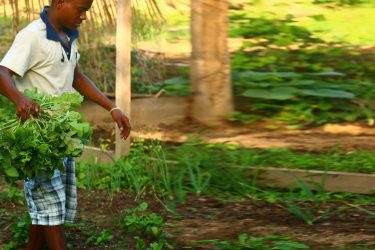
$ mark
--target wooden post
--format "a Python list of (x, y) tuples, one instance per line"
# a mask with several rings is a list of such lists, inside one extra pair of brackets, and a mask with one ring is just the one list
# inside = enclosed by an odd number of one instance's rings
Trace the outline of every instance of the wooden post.
[[(130, 69), (131, 63), (131, 0), (118, 0), (117, 13), (116, 47), (116, 103), (130, 119), (131, 115), (131, 73)], [(130, 151), (130, 137), (125, 141), (121, 139), (119, 130), (116, 126), (116, 159), (123, 155), (128, 155)]]

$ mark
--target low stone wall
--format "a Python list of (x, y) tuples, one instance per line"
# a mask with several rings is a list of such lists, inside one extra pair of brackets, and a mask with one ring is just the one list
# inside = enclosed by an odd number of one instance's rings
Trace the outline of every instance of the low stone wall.
[[(153, 97), (132, 98), (131, 114), (132, 128), (145, 127), (150, 127), (157, 126), (161, 124), (172, 124), (180, 120), (185, 118), (188, 105), (188, 97), (165, 97), (163, 96), (158, 98), (151, 96)], [(85, 100), (81, 107), (78, 111), (82, 113), (85, 120), (93, 124), (102, 123), (113, 123), (112, 119), (108, 111), (90, 101)]]

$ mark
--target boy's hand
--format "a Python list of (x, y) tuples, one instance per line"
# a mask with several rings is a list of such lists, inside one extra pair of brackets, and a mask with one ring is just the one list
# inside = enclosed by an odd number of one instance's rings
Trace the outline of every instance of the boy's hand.
[(22, 123), (23, 122), (30, 118), (34, 116), (35, 117), (39, 115), (40, 110), (40, 106), (36, 103), (30, 99), (24, 96), (19, 100), (16, 103), (16, 113), (19, 118), (21, 118)]
[(117, 109), (115, 111), (114, 109), (111, 113), (113, 119), (116, 123), (121, 132), (121, 139), (122, 137), (125, 141), (127, 139), (130, 133), (131, 129), (130, 123), (129, 120), (124, 114), (121, 110)]

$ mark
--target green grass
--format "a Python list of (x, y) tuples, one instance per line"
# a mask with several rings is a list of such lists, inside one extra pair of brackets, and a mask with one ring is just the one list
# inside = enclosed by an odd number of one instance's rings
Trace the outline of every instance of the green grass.
[[(315, 37), (320, 38), (327, 42), (339, 42), (352, 45), (373, 45), (375, 42), (375, 30), (371, 28), (375, 26), (375, 20), (373, 17), (375, 13), (374, 4), (347, 6), (337, 6), (334, 8), (328, 8), (324, 5), (313, 4), (312, 0), (292, 0), (288, 1), (280, 0), (237, 0), (235, 4), (243, 4), (244, 10), (238, 10), (234, 9), (230, 10), (230, 14), (243, 13), (250, 17), (256, 18), (263, 17), (270, 17), (276, 19), (283, 19), (287, 16), (294, 16), (295, 24), (305, 28), (313, 33)], [(171, 29), (178, 29), (178, 27), (189, 26), (189, 19), (190, 13), (188, 1), (178, 1), (183, 3), (177, 5), (179, 11), (166, 5), (162, 5), (166, 22), (166, 26)], [(167, 35), (171, 39), (189, 39), (190, 35), (188, 31)]]
[(233, 242), (222, 240), (204, 240), (196, 242), (198, 243), (206, 243), (213, 244), (216, 250), (240, 250), (244, 249), (265, 250), (273, 249), (278, 250), (290, 250), (307, 249), (311, 249), (308, 245), (301, 243), (295, 241), (289, 237), (282, 236), (276, 235), (267, 235), (263, 237), (254, 237), (247, 234), (240, 234), (238, 237), (238, 242)]
[(269, 167), (280, 167), (308, 169), (338, 170), (369, 173), (374, 173), (375, 153), (360, 151), (345, 153), (337, 149), (330, 152), (320, 153), (296, 152), (284, 149), (247, 149), (236, 146), (191, 142), (182, 146), (166, 147), (157, 142), (136, 141), (132, 146), (130, 156), (119, 160), (112, 164), (99, 164), (87, 162), (79, 162), (77, 168), (78, 186), (89, 191), (97, 188), (116, 192), (120, 189), (136, 193), (138, 198), (150, 192), (155, 193), (164, 201), (167, 209), (173, 211), (176, 203), (184, 203), (187, 194), (199, 196), (204, 195), (213, 196), (217, 198), (222, 197), (224, 201), (237, 197), (251, 197), (271, 202), (293, 200), (308, 200), (320, 204), (320, 200), (348, 200), (355, 201), (355, 204), (370, 204), (375, 202), (374, 197), (353, 195), (342, 193), (337, 194), (327, 193), (321, 190), (315, 193), (310, 190), (302, 180), (298, 180), (299, 189), (294, 187), (286, 190), (258, 187), (256, 176), (249, 176), (248, 166)]
[(375, 43), (375, 32), (372, 28), (375, 23), (374, 17), (375, 9), (372, 5), (366, 7), (355, 6), (328, 8), (323, 5), (314, 4), (309, 0), (293, 0), (289, 1), (279, 0), (262, 0), (252, 4), (246, 4), (244, 11), (239, 11), (233, 10), (232, 13), (245, 13), (249, 16), (255, 18), (264, 17), (264, 16), (276, 19), (282, 19), (288, 16), (293, 16), (296, 25), (303, 27), (312, 32), (316, 38), (320, 38), (327, 42), (340, 42), (353, 45), (371, 45)]
[(178, 161), (185, 158), (189, 158), (199, 162), (201, 166), (231, 167), (238, 166), (269, 167), (292, 168), (311, 170), (313, 169), (318, 170), (368, 173), (375, 173), (375, 152), (365, 151), (357, 151), (345, 152), (340, 150), (339, 146), (335, 149), (325, 152), (318, 153), (316, 152), (306, 152), (296, 151), (285, 148), (257, 149), (251, 149), (233, 145), (198, 143), (189, 143), (178, 146), (171, 147), (166, 149), (167, 159)]
[(313, 18), (303, 18), (299, 19), (299, 23), (325, 41), (330, 42), (338, 42), (353, 45), (373, 45), (375, 42), (375, 30), (370, 28), (375, 26), (375, 20), (373, 17), (375, 14), (375, 8), (352, 7), (348, 8), (342, 8), (335, 10), (324, 10), (319, 15), (323, 15), (325, 20), (319, 21)]

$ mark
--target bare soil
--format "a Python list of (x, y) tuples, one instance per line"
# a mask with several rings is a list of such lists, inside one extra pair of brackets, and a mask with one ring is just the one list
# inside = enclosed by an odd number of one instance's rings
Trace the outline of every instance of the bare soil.
[[(286, 210), (283, 204), (258, 201), (248, 198), (233, 202), (224, 202), (212, 198), (189, 196), (185, 204), (176, 206), (176, 214), (168, 213), (161, 204), (152, 197), (143, 198), (149, 203), (150, 211), (161, 214), (167, 222), (163, 230), (166, 234), (169, 242), (173, 243), (177, 249), (214, 249), (212, 245), (195, 243), (199, 240), (206, 240), (215, 239), (236, 241), (239, 234), (245, 233), (257, 237), (273, 234), (292, 237), (296, 241), (310, 245), (312, 250), (363, 249), (375, 250), (375, 218), (366, 213), (354, 208), (346, 208), (342, 202), (329, 202), (317, 207), (310, 203), (302, 203), (298, 205), (310, 207), (314, 212), (314, 216), (318, 216), (327, 211), (331, 211), (329, 216), (316, 221), (313, 225), (309, 225), (301, 219)], [(79, 190), (79, 213), (75, 226), (66, 228), (66, 233), (69, 244), (69, 249), (135, 249), (134, 235), (124, 234), (120, 229), (121, 219), (124, 215), (124, 208), (132, 208), (137, 205), (134, 195), (122, 192), (111, 195), (103, 191), (94, 191), (89, 193), (84, 190)], [(0, 248), (11, 239), (10, 229), (7, 225), (16, 222), (18, 218), (26, 213), (26, 206), (16, 202), (2, 202), (0, 212), (0, 224), (1, 228), (0, 241)], [(111, 242), (101, 246), (97, 246), (92, 243), (87, 243), (89, 236), (100, 233), (104, 229), (110, 230), (115, 238)], [(369, 211), (375, 211), (375, 205), (362, 206)]]
[[(133, 139), (138, 137), (161, 140), (161, 141), (181, 143), (185, 141), (190, 137), (196, 138), (211, 143), (223, 143), (236, 144), (251, 148), (266, 148), (279, 147), (310, 151), (323, 151), (338, 147), (343, 151), (362, 150), (367, 150), (371, 151), (375, 150), (375, 140), (373, 139), (375, 134), (375, 126), (370, 126), (363, 122), (334, 124), (330, 124), (319, 127), (300, 130), (287, 129), (280, 124), (277, 130), (269, 128), (279, 124), (257, 123), (247, 125), (230, 122), (224, 122), (215, 126), (206, 126), (190, 120), (185, 119), (173, 124), (150, 127), (139, 127), (132, 131), (131, 135)], [(99, 138), (105, 138), (109, 140), (109, 148), (114, 149), (115, 136), (112, 132), (113, 128), (112, 124), (104, 123), (94, 125), (94, 145), (99, 145)]]

